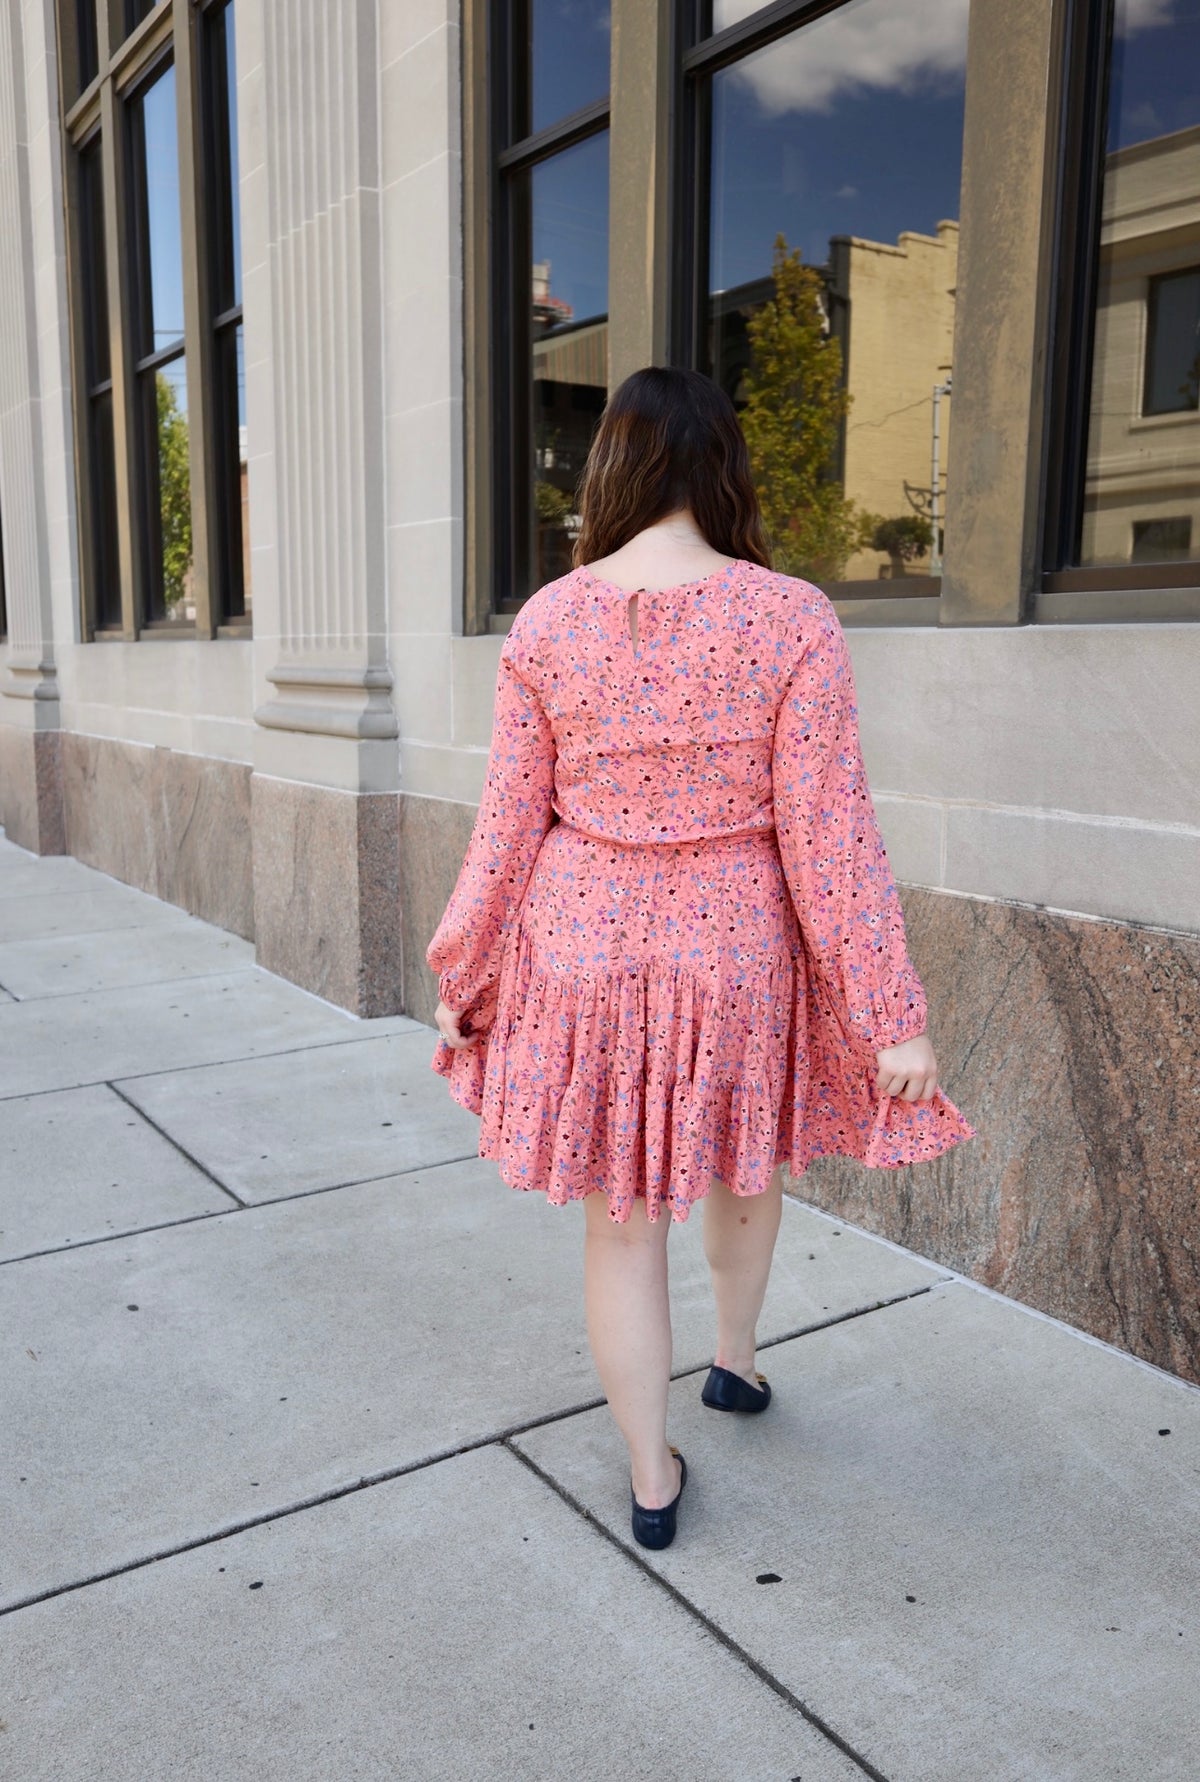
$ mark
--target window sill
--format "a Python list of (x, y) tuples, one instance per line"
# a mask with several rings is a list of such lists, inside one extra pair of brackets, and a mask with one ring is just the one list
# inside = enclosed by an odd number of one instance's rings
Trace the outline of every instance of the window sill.
[(1180, 622), (1200, 620), (1200, 585), (1168, 587), (1126, 585), (1116, 588), (1092, 585), (1088, 586), (1046, 587), (1034, 593), (1029, 616), (1034, 623), (1127, 623)]

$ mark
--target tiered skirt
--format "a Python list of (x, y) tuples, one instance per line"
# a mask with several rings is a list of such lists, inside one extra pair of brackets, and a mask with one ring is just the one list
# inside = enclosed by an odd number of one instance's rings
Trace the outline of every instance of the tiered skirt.
[(878, 1095), (875, 1055), (852, 1035), (835, 989), (823, 984), (805, 949), (773, 830), (675, 844), (613, 844), (559, 823), (548, 833), (505, 948), (494, 1014), (481, 1041), (462, 1051), (440, 1042), (433, 1063), (460, 1104), (481, 1116), (479, 1148), (513, 1188), (542, 1191), (556, 1205), (603, 1190), (611, 1219), (623, 1223), (640, 1197), (651, 1221), (665, 1208), (681, 1222), (717, 1178), (740, 1196), (763, 1192), (780, 1162), (800, 1176), (816, 1155), (846, 1155), (876, 1167), (895, 1167), (937, 1156), (975, 1132), (940, 1089), (925, 1103)]

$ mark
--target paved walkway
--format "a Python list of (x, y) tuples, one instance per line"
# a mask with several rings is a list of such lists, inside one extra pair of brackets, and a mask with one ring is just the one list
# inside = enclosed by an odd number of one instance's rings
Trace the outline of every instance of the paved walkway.
[(586, 1351), (581, 1285), (582, 1212), (511, 1192), (475, 1154), (476, 1127), (429, 1069), (432, 1032), (403, 1017), (362, 1023), (256, 968), (251, 946), (67, 859), (38, 860), (0, 840), (0, 1773), (27, 1782), (180, 1782), (507, 1781), (847, 1782), (864, 1774), (897, 1782), (1148, 1782), (1200, 1776), (1200, 1392), (798, 1203), (788, 1202), (761, 1334), (776, 1401), (763, 1420), (716, 1417), (698, 1404), (713, 1330), (697, 1217), (670, 1233), (677, 1355), (670, 1434), (689, 1458), (690, 1480), (675, 1546), (654, 1556), (631, 1544), (624, 1460)]

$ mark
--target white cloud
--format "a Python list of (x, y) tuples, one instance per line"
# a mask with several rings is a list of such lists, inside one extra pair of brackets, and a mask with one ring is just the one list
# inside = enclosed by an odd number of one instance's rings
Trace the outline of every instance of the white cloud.
[[(839, 97), (868, 90), (912, 92), (924, 85), (964, 71), (970, 0), (857, 0), (774, 43), (734, 66), (734, 76), (752, 89), (768, 116), (794, 111), (828, 112)], [(1129, 31), (1170, 22), (1173, 0), (1123, 0), (1125, 27)], [(715, 0), (714, 29), (722, 29), (761, 10), (763, 0)]]
[[(869, 89), (913, 90), (933, 76), (955, 73), (964, 68), (969, 0), (888, 0), (882, 5), (851, 4), (790, 35), (736, 66), (738, 78), (750, 87), (769, 116), (792, 111), (826, 112), (842, 95)], [(724, 26), (760, 9), (754, 0), (726, 0), (714, 9)]]

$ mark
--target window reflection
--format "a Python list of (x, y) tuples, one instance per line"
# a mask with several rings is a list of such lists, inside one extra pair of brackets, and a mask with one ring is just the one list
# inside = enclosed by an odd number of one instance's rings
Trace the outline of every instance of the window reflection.
[(142, 352), (158, 351), (183, 336), (182, 255), (175, 71), (172, 64), (132, 103), (131, 116), (135, 139), (135, 174), (139, 187), (139, 243), (142, 260)]
[(250, 615), (252, 601), (250, 562), (241, 260), (236, 38), (233, 3), (209, 11), (205, 43), (205, 73), (209, 104), (208, 183), (212, 219), (216, 396), (214, 418), (217, 435), (217, 521), (221, 542), (222, 614), (227, 619)]
[(136, 269), (135, 311), (140, 325), (138, 440), (143, 473), (139, 494), (146, 571), (145, 606), (149, 619), (183, 624), (196, 618), (192, 584), (192, 530), (187, 380), (183, 339), (182, 244), (174, 66), (168, 66), (130, 105)]
[(572, 544), (580, 523), (574, 498), (594, 429), (607, 397), (608, 167), (609, 137), (605, 131), (532, 168), (517, 192), (530, 206), (531, 275), (529, 305), (531, 336), (531, 476), (529, 530), (534, 542), (531, 589), (565, 573), (570, 568)]
[(528, 0), (530, 17), (525, 39), (529, 47), (529, 119), (517, 119), (516, 135), (521, 136), (541, 129), (587, 104), (603, 99), (609, 90), (611, 33), (610, 6), (606, 0)]
[(159, 0), (124, 0), (125, 26), (126, 34), (133, 31), (139, 23), (153, 11)]
[(1083, 566), (1162, 563), (1200, 558), (1200, 2), (1183, 0), (1170, 8), (1117, 0), (1114, 13), (1082, 538), (1079, 560)]
[(98, 71), (98, 52), (96, 0), (75, 0), (77, 89), (80, 93), (91, 83)]
[[(949, 455), (967, 0), (946, 0), (936, 33), (921, 29), (925, 0), (854, 0), (712, 76), (707, 308), (699, 355), (737, 404), (751, 449), (758, 489), (779, 568), (820, 581), (891, 579), (940, 572)], [(759, 9), (731, 3), (714, 9), (714, 26)]]
[(87, 404), (86, 426), (88, 430), (87, 529), (90, 545), (88, 569), (95, 625), (99, 627), (118, 627), (122, 620), (116, 521), (116, 490), (105, 235), (101, 166), (101, 139), (97, 134), (79, 151), (79, 232), (84, 333), (84, 380)]
[(152, 467), (152, 508), (157, 519), (152, 546), (155, 550), (156, 616), (179, 622), (192, 622), (195, 617), (192, 583), (192, 530), (187, 383), (185, 363), (182, 356), (149, 376), (144, 386), (147, 398), (154, 401), (154, 453)]

